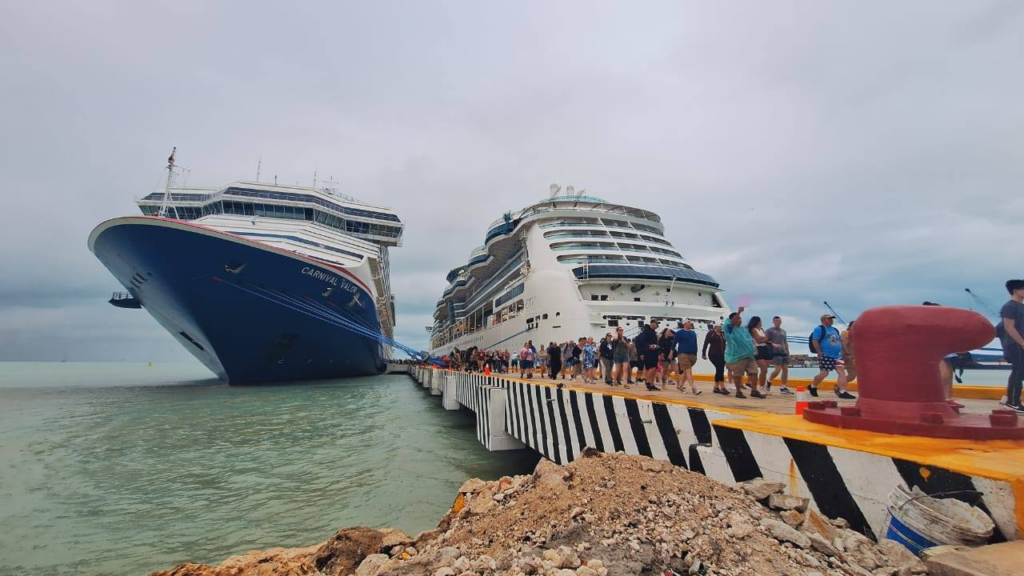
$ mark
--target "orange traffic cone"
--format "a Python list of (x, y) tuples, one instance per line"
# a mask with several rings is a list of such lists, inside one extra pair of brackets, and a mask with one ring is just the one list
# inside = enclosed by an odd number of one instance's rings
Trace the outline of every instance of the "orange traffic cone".
[(797, 415), (802, 415), (804, 411), (807, 407), (809, 402), (808, 395), (804, 387), (798, 387), (796, 392), (795, 413)]
[(491, 371), (489, 363), (488, 365), (485, 365), (484, 375), (489, 377), (490, 375), (491, 377)]

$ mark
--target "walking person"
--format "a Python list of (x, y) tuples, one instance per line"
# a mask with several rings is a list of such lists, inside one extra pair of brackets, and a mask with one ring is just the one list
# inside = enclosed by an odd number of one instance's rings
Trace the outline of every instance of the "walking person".
[(582, 350), (584, 382), (589, 383), (593, 382), (595, 378), (595, 372), (598, 358), (597, 347), (592, 336), (586, 339), (580, 338), (580, 345)]
[(857, 377), (857, 368), (855, 354), (852, 339), (852, 330), (856, 321), (851, 321), (845, 330), (841, 332), (843, 350), (842, 355), (844, 366), (847, 376), (847, 384), (853, 382)]
[(571, 341), (569, 342), (571, 349), (572, 362), (573, 366), (572, 373), (569, 378), (571, 379), (575, 376), (582, 376), (583, 371), (582, 346), (585, 342), (585, 338), (580, 338), (578, 342)]
[(664, 388), (671, 380), (671, 375), (675, 373), (675, 363), (672, 359), (672, 345), (675, 333), (673, 330), (666, 328), (661, 333), (658, 340), (659, 348), (659, 380), (662, 384)]
[(561, 356), (563, 360), (562, 364), (563, 366), (560, 378), (564, 379), (568, 374), (570, 381), (572, 377), (572, 344), (569, 340), (561, 344)]
[[(615, 337), (611, 343), (613, 366), (611, 372), (611, 377), (613, 381), (613, 385), (622, 385), (626, 390), (630, 387), (623, 383), (624, 372), (631, 371), (629, 347), (629, 341), (624, 335), (624, 329), (621, 327), (617, 327)], [(626, 378), (631, 384), (631, 379), (627, 374)]]
[(758, 383), (762, 390), (768, 393), (767, 381), (768, 367), (772, 357), (771, 344), (766, 333), (763, 328), (760, 316), (752, 316), (747, 326), (756, 347), (755, 358), (759, 370), (758, 379)]
[(647, 390), (652, 391), (660, 391), (653, 383), (657, 369), (660, 350), (658, 343), (657, 330), (661, 321), (652, 318), (635, 340), (638, 356), (640, 356), (641, 368), (643, 371), (644, 382)]
[(533, 372), (535, 353), (530, 343), (528, 341), (519, 352), (520, 378), (532, 378)]
[(636, 370), (638, 378), (642, 377), (639, 356), (636, 346), (635, 339), (628, 339), (628, 351), (630, 360), (629, 369), (627, 376), (627, 380), (628, 384), (634, 384), (633, 375), (634, 370)]
[(821, 323), (812, 333), (810, 343), (817, 355), (819, 363), (819, 373), (815, 376), (809, 389), (812, 396), (818, 397), (817, 387), (831, 371), (835, 371), (837, 375), (837, 383), (834, 390), (837, 397), (841, 399), (853, 399), (857, 398), (846, 390), (847, 376), (842, 358), (842, 341), (840, 332), (833, 325), (835, 316), (825, 314), (820, 317)]
[(541, 379), (547, 376), (547, 347), (542, 345), (540, 350), (537, 351), (535, 362), (535, 371)]
[(554, 342), (551, 342), (547, 349), (548, 363), (550, 371), (550, 377), (552, 380), (556, 380), (559, 373), (562, 369), (562, 364), (561, 360), (562, 356), (562, 348)]
[(599, 348), (599, 354), (601, 369), (601, 374), (606, 385), (612, 385), (613, 381), (612, 379), (613, 361), (612, 338), (611, 333), (607, 333), (600, 341)]
[(697, 359), (697, 336), (693, 329), (693, 323), (688, 320), (682, 324), (682, 328), (675, 333), (672, 344), (672, 354), (678, 365), (678, 376), (677, 387), (680, 392), (685, 392), (687, 384), (694, 396), (703, 393), (696, 388), (692, 372), (693, 367)]
[(1018, 412), (1024, 413), (1021, 397), (1024, 378), (1024, 280), (1019, 279), (1006, 281), (1006, 288), (1010, 295), (1010, 299), (1000, 309), (1000, 321), (997, 327), (996, 332), (1000, 339), (1005, 358), (1011, 364), (1011, 370), (1007, 381), (1006, 400), (1006, 406)]
[(781, 374), (781, 385), (778, 391), (783, 394), (793, 394), (788, 387), (788, 365), (790, 352), (788, 344), (787, 333), (782, 327), (782, 320), (780, 316), (773, 316), (773, 326), (765, 331), (771, 346), (772, 357), (771, 362), (774, 368), (767, 381), (766, 390), (770, 390), (775, 378)]
[(702, 358), (711, 362), (715, 369), (713, 393), (727, 395), (729, 394), (725, 381), (725, 359), (724, 357), (727, 343), (723, 331), (723, 326), (718, 324), (706, 334), (702, 348)]
[(727, 344), (725, 354), (726, 366), (735, 387), (735, 397), (740, 398), (746, 398), (742, 391), (743, 377), (746, 373), (752, 397), (764, 399), (764, 395), (759, 392), (757, 378), (758, 369), (755, 357), (756, 349), (749, 330), (742, 323), (742, 313), (745, 307), (739, 307), (737, 311), (730, 314), (724, 328), (724, 332)]

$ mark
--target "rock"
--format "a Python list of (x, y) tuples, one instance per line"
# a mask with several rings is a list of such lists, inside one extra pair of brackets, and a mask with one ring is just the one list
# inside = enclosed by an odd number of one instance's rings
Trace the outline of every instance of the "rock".
[(543, 551), (543, 559), (548, 561), (552, 563), (555, 567), (559, 568), (561, 567), (562, 559), (558, 552), (555, 550), (549, 550), (551, 549)]
[(499, 492), (493, 495), (493, 500), (497, 502), (501, 502), (504, 500), (505, 496), (504, 494)]
[(359, 565), (355, 572), (355, 576), (377, 576), (379, 573), (382, 567), (390, 558), (384, 554), (371, 554), (364, 559)]
[(746, 517), (740, 514), (734, 513), (729, 516), (728, 522), (729, 526), (725, 532), (728, 536), (734, 539), (741, 539), (745, 538), (754, 532), (755, 528)]
[(558, 576), (577, 576), (576, 572), (570, 569), (561, 569), (555, 574)]
[(784, 510), (780, 515), (781, 519), (787, 524), (793, 527), (797, 527), (802, 523), (804, 519), (804, 515), (799, 512), (795, 510)]
[(570, 513), (570, 517), (571, 519), (575, 519), (581, 516), (585, 513), (585, 510), (581, 507), (574, 507)]
[(311, 562), (320, 571), (330, 576), (347, 575), (353, 572), (368, 555), (374, 554), (380, 549), (385, 535), (380, 531), (365, 527), (355, 527), (340, 530), (326, 542), (312, 555)]
[(770, 508), (778, 510), (793, 510), (802, 511), (806, 510), (810, 500), (807, 498), (783, 494), (776, 493), (770, 495), (768, 503)]
[(843, 540), (847, 555), (850, 561), (869, 571), (881, 566), (882, 562), (877, 551), (875, 543), (861, 534), (847, 530), (848, 535)]
[(433, 559), (433, 564), (436, 566), (452, 566), (457, 559), (462, 555), (459, 549), (455, 547), (448, 546), (440, 549), (435, 555)]
[(413, 539), (409, 536), (400, 530), (391, 528), (380, 529), (383, 538), (380, 551), (384, 553), (388, 552), (394, 547), (405, 547), (413, 544)]
[(813, 549), (827, 556), (834, 556), (843, 559), (843, 554), (830, 543), (818, 534), (811, 534), (807, 536)]
[(450, 567), (443, 567), (436, 570), (433, 574), (433, 576), (455, 576), (456, 572)]
[(776, 482), (769, 482), (762, 479), (756, 479), (740, 484), (744, 491), (758, 501), (767, 499), (773, 494), (780, 493), (784, 491), (786, 487), (784, 484)]
[(878, 547), (889, 562), (885, 564), (901, 569), (907, 568), (913, 574), (922, 574), (928, 572), (924, 562), (915, 555), (908, 549), (900, 543), (890, 539), (883, 539), (878, 543)]
[(557, 551), (561, 559), (560, 567), (573, 569), (577, 568), (582, 564), (575, 550), (566, 546), (560, 546)]
[(595, 570), (588, 566), (582, 566), (578, 568), (577, 567), (576, 572), (577, 576), (599, 576), (599, 573)]
[(435, 529), (424, 531), (417, 535), (413, 543), (413, 546), (420, 550), (425, 549), (428, 543), (430, 543), (443, 533), (442, 529), (436, 528)]
[(656, 460), (650, 459), (643, 459), (640, 463), (642, 471), (659, 473), (663, 471), (663, 466), (661, 462)]
[(459, 493), (466, 494), (472, 494), (477, 492), (486, 486), (486, 482), (477, 478), (471, 478), (465, 482), (459, 489)]
[(808, 548), (811, 544), (810, 539), (805, 535), (791, 527), (780, 521), (766, 518), (761, 521), (761, 526), (765, 527), (770, 535), (777, 540), (790, 542), (802, 548)]
[(451, 567), (455, 569), (459, 573), (470, 570), (472, 567), (471, 562), (466, 556), (461, 556), (452, 563)]
[[(839, 530), (834, 527), (825, 516), (812, 509), (808, 509), (804, 514), (805, 518), (800, 528), (801, 531), (810, 534), (815, 533), (821, 536), (828, 541), (834, 543), (837, 538), (843, 541)], [(840, 546), (835, 547), (840, 548)]]

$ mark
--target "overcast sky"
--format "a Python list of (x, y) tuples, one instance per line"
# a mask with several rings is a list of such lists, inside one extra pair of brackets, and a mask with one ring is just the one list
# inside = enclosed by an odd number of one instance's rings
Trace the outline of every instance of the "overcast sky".
[(1005, 300), (1004, 280), (1024, 276), (1021, 242), (1024, 215), (1024, 2), (965, 2), (594, 2), (153, 2), (92, 0), (88, 2), (5, 2), (0, 5), (0, 157), (3, 205), (0, 214), (0, 360), (187, 360), (191, 357), (144, 312), (114, 309), (105, 302), (119, 285), (85, 247), (89, 231), (104, 219), (138, 212), (132, 200), (155, 189), (172, 145), (196, 186), (254, 178), (259, 157), (266, 177), (309, 185), (314, 171), (333, 176), (344, 192), (396, 209), (406, 224), (404, 246), (393, 251), (393, 284), (398, 300), (398, 339), (425, 348), (434, 304), (444, 287), (446, 271), (464, 262), (492, 219), (544, 197), (552, 181), (662, 214), (670, 239), (693, 266), (719, 279), (730, 302), (750, 299), (752, 313), (784, 316), (792, 334), (810, 331), (826, 299), (848, 318), (872, 306), (930, 300), (969, 308), (968, 286), (997, 307)]

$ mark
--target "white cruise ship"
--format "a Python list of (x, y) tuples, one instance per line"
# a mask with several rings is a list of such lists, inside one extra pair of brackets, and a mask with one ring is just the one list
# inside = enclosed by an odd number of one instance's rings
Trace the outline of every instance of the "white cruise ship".
[[(730, 313), (717, 282), (710, 276), (693, 269), (667, 238), (660, 217), (651, 211), (618, 204), (552, 185), (549, 197), (519, 211), (508, 213), (488, 226), (484, 244), (472, 250), (467, 263), (448, 272), (448, 285), (436, 306), (431, 334), (431, 354), (437, 356), (472, 347), (515, 351), (528, 339), (538, 346), (591, 335), (596, 340), (622, 325), (630, 337), (638, 333), (638, 326), (654, 318), (662, 320), (662, 327), (675, 328), (677, 320), (693, 319), (700, 343), (711, 324), (719, 322)], [(703, 360), (697, 371), (712, 371), (711, 364)]]
[[(390, 284), (389, 247), (400, 246), (403, 224), (391, 210), (366, 204), (328, 188), (293, 187), (257, 182), (237, 182), (218, 188), (168, 187), (136, 201), (143, 215), (117, 218), (99, 224), (89, 236), (88, 247), (128, 292), (115, 294), (110, 303), (120, 308), (145, 308), (179, 343), (219, 377), (233, 384), (291, 381), (377, 374), (383, 372), (391, 351), (395, 312)], [(173, 154), (168, 165), (169, 175), (174, 169)]]

